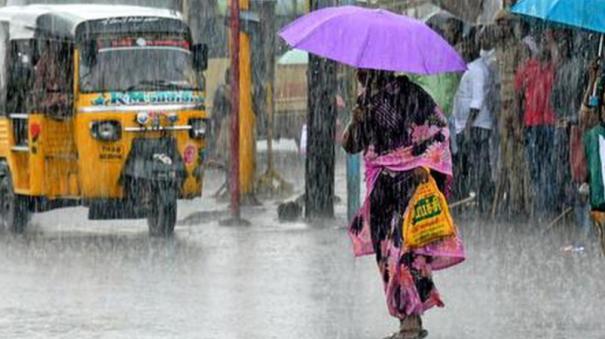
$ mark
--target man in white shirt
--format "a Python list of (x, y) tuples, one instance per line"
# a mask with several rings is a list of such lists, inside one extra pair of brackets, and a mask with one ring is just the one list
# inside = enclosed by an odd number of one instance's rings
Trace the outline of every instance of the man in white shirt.
[[(455, 119), (455, 131), (460, 154), (457, 156), (461, 164), (457, 166), (459, 174), (458, 180), (462, 180), (467, 187), (469, 191), (474, 191), (477, 195), (480, 214), (487, 213), (492, 200), (492, 187), (490, 159), (490, 141), (494, 125), (494, 113), (497, 100), (496, 74), (493, 63), (493, 50), (487, 35), (481, 32), (477, 40), (477, 45), (469, 48), (466, 57), (474, 60), (467, 65), (467, 70), (462, 77), (459, 87), (454, 100), (453, 114)], [(481, 53), (476, 52), (481, 46)]]

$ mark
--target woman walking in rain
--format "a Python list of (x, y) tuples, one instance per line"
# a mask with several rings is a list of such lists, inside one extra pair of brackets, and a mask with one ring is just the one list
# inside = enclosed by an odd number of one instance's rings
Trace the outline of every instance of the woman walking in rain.
[(441, 191), (445, 191), (452, 172), (451, 156), (449, 149), (449, 132), (445, 118), (429, 95), (405, 76), (397, 77), (392, 72), (359, 70), (358, 80), (365, 85), (363, 93), (359, 96), (352, 120), (344, 133), (343, 146), (348, 153), (363, 152), (366, 166), (367, 199), (351, 226), (350, 230), (356, 255), (375, 253), (386, 296), (389, 313), (400, 320), (400, 330), (388, 338), (397, 339), (425, 338), (429, 333), (422, 327), (421, 316), (424, 311), (434, 306), (444, 306), (432, 279), (432, 271), (449, 267), (464, 260), (463, 248), (458, 238), (451, 238), (414, 250), (406, 251), (403, 246), (402, 225), (403, 215), (418, 184), (427, 180), (429, 175), (424, 168), (429, 168)]
[[(449, 131), (445, 118), (429, 94), (405, 77), (396, 77), (394, 71), (425, 75), (466, 71), (465, 62), (446, 41), (422, 22), (384, 10), (374, 10), (351, 6), (321, 8), (298, 19), (283, 29), (279, 34), (289, 45), (329, 59), (358, 68), (358, 78), (364, 86), (362, 94), (358, 98), (353, 119), (343, 135), (343, 147), (350, 153), (363, 152), (366, 169), (366, 200), (349, 228), (355, 256), (375, 254), (386, 295), (388, 312), (400, 320), (400, 330), (388, 338), (395, 339), (410, 339), (427, 337), (428, 332), (423, 329), (420, 316), (429, 308), (444, 305), (432, 281), (432, 271), (450, 267), (465, 260), (462, 242), (454, 235), (409, 250), (404, 244), (413, 238), (404, 239), (402, 235), (402, 218), (419, 183), (434, 178), (443, 193), (452, 174), (452, 168), (449, 144)], [(437, 214), (444, 213), (440, 204)]]

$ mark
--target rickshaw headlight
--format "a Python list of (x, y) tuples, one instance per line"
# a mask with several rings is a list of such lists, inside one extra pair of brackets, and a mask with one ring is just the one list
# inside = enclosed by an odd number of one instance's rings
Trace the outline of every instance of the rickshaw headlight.
[(93, 137), (99, 140), (104, 141), (118, 141), (121, 137), (121, 126), (119, 122), (114, 120), (107, 121), (96, 121), (91, 124), (91, 133)]
[(149, 114), (146, 112), (138, 112), (136, 116), (136, 120), (140, 125), (144, 125), (148, 122), (149, 118)]
[(191, 125), (190, 133), (190, 137), (196, 139), (200, 139), (205, 137), (207, 130), (207, 124), (205, 120), (201, 119), (190, 119), (189, 122), (190, 127)]
[(178, 121), (178, 117), (177, 113), (171, 112), (173, 113), (168, 113), (167, 116), (168, 121), (173, 124), (177, 122)]

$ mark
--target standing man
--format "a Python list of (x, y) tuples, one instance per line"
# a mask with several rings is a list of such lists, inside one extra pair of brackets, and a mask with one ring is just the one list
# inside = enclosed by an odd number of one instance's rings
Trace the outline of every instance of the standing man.
[(551, 99), (554, 77), (554, 69), (550, 49), (543, 42), (538, 58), (530, 58), (517, 70), (515, 81), (515, 89), (522, 94), (524, 135), (527, 160), (531, 182), (529, 186), (532, 190), (532, 216), (541, 222), (553, 212), (555, 186), (553, 182), (555, 175), (553, 159), (555, 116), (551, 103)]
[(217, 165), (225, 171), (225, 181), (213, 195), (217, 198), (225, 198), (228, 193), (229, 183), (229, 172), (231, 136), (231, 92), (230, 79), (231, 77), (230, 68), (226, 68), (224, 75), (224, 83), (218, 86), (214, 94), (212, 115), (213, 145), (212, 155), (217, 162)]
[(469, 166), (464, 170), (468, 175), (468, 180), (461, 179), (470, 183), (470, 190), (478, 194), (479, 208), (479, 214), (484, 215), (488, 212), (492, 196), (492, 187), (490, 157), (490, 142), (494, 121), (493, 117), (497, 96), (495, 82), (495, 70), (490, 61), (490, 56), (489, 52), (492, 48), (492, 44), (484, 29), (478, 36), (477, 42), (468, 48), (465, 58), (469, 57), (475, 59), (468, 64), (468, 68), (462, 77), (454, 102), (453, 114), (455, 121), (456, 137), (459, 142), (461, 157), (468, 161)]
[(589, 195), (592, 219), (600, 241), (603, 253), (605, 256), (605, 174), (603, 170), (605, 167), (605, 111), (604, 107), (605, 97), (605, 93), (602, 85), (605, 81), (602, 70), (601, 60), (597, 59), (589, 66), (589, 78), (580, 113), (579, 121), (580, 131), (583, 134), (584, 158), (579, 160), (584, 162), (584, 170), (578, 168), (576, 175), (580, 177), (586, 184), (589, 188), (583, 189), (584, 193)]
[(515, 17), (505, 10), (501, 10), (497, 14), (495, 20), (498, 27), (498, 40), (496, 46), (496, 54), (498, 74), (500, 81), (500, 112), (496, 116), (497, 121), (500, 147), (499, 169), (497, 178), (496, 191), (492, 208), (492, 214), (498, 212), (503, 213), (508, 217), (528, 215), (528, 198), (524, 187), (526, 183), (526, 172), (523, 149), (522, 127), (514, 80), (516, 70), (523, 60), (524, 56), (522, 44), (519, 38), (515, 36), (514, 31)]
[(588, 219), (588, 205), (578, 193), (578, 189), (582, 182), (576, 184), (572, 181), (570, 157), (572, 153), (570, 149), (570, 138), (572, 127), (577, 128), (579, 119), (578, 115), (583, 98), (583, 90), (585, 86), (585, 73), (577, 70), (585, 69), (583, 60), (572, 52), (573, 37), (571, 32), (567, 30), (555, 31), (557, 37), (559, 61), (556, 71), (551, 100), (557, 121), (555, 129), (554, 161), (555, 167), (555, 199), (559, 203), (557, 207), (561, 211), (568, 206), (574, 206), (577, 223), (581, 228), (585, 236), (589, 234), (590, 226)]

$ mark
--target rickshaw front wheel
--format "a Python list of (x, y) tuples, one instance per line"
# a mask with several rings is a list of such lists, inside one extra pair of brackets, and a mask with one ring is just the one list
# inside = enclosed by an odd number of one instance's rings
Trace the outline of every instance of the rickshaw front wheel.
[(31, 213), (28, 207), (27, 198), (21, 195), (15, 194), (10, 174), (6, 173), (0, 180), (0, 214), (3, 226), (13, 233), (18, 234), (23, 233), (31, 217)]
[(149, 235), (156, 237), (168, 237), (172, 235), (176, 224), (177, 198), (176, 189), (171, 187), (163, 187), (159, 186), (152, 189), (149, 214), (147, 218), (148, 223)]

